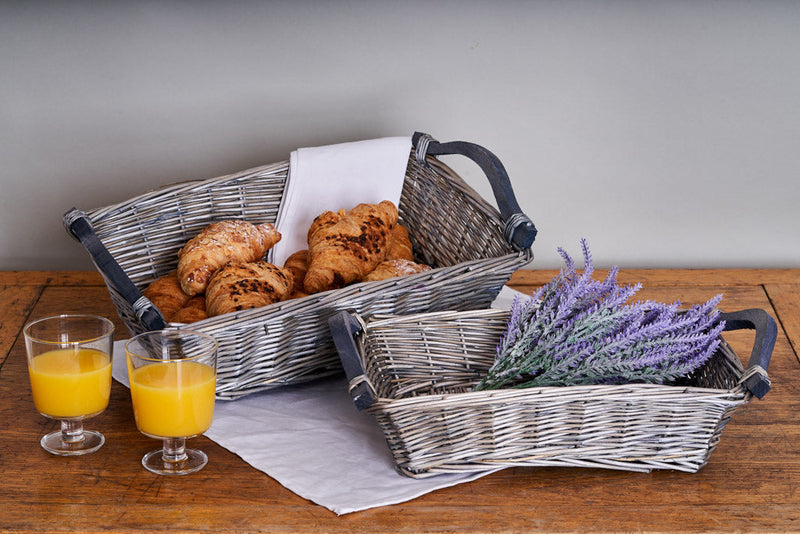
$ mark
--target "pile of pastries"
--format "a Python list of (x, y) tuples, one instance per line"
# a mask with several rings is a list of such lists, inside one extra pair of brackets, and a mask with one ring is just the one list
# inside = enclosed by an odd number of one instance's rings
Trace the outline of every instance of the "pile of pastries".
[(360, 204), (350, 210), (326, 211), (316, 217), (308, 230), (308, 248), (297, 251), (288, 257), (282, 267), (265, 261), (265, 255), (281, 238), (281, 234), (269, 223), (257, 225), (241, 220), (228, 220), (211, 223), (179, 251), (177, 269), (152, 282), (142, 293), (162, 312), (167, 322), (188, 323), (231, 312), (263, 306), (292, 298), (297, 298), (363, 281), (374, 281), (426, 271), (429, 266), (414, 262), (412, 247), (406, 228), (399, 224), (397, 207), (389, 200), (375, 204)]

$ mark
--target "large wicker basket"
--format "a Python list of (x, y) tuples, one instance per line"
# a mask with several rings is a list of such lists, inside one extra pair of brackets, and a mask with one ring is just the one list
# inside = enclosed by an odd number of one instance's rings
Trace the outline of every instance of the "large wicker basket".
[(638, 471), (668, 469), (695, 472), (707, 462), (733, 412), (755, 394), (761, 398), (770, 387), (766, 371), (777, 334), (776, 322), (761, 309), (722, 314), (727, 329), (756, 328), (756, 337), (749, 367), (745, 370), (733, 350), (722, 340), (720, 348), (707, 364), (682, 385), (637, 384), (530, 388), (472, 391), (493, 362), (496, 347), (507, 324), (507, 310), (476, 310), (456, 312), (440, 312), (367, 320), (344, 311), (330, 320), (333, 335), (350, 382), (350, 392), (357, 407), (373, 414), (384, 433), (399, 472), (412, 477), (424, 477), (437, 474), (476, 471), (515, 466), (576, 466)]
[[(417, 260), (434, 267), (430, 272), (379, 282), (367, 282), (259, 308), (214, 317), (188, 325), (168, 325), (177, 328), (188, 328), (213, 335), (219, 342), (217, 397), (230, 400), (253, 392), (342, 372), (327, 324), (327, 319), (340, 310), (354, 310), (366, 316), (376, 313), (404, 314), (447, 309), (475, 309), (487, 307), (514, 271), (532, 261), (531, 247), (536, 231), (529, 218), (520, 212), (503, 165), (491, 152), (477, 145), (462, 142), (440, 143), (425, 134), (415, 133), (399, 205), (400, 221), (408, 228)], [(176, 268), (178, 250), (210, 222), (226, 219), (244, 219), (255, 223), (276, 222), (289, 167), (288, 161), (217, 178), (186, 182), (164, 187), (111, 206), (85, 211), (72, 209), (63, 216), (68, 232), (84, 244), (105, 281), (118, 312), (132, 334), (166, 327), (160, 312), (139, 292), (154, 279)], [(435, 155), (461, 154), (477, 162), (491, 182), (499, 210), (484, 200)]]

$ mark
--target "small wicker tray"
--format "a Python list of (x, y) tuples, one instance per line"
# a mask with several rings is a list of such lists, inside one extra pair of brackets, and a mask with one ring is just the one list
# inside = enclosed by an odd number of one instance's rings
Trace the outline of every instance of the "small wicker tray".
[[(213, 335), (219, 342), (217, 396), (227, 400), (259, 391), (342, 372), (328, 328), (327, 319), (341, 310), (354, 310), (366, 316), (376, 313), (404, 314), (447, 309), (474, 309), (487, 307), (514, 271), (532, 261), (531, 245), (537, 232), (529, 218), (521, 212), (505, 170), (498, 158), (481, 146), (463, 142), (439, 143), (426, 134), (415, 133), (398, 210), (401, 221), (408, 229), (417, 261), (433, 266), (429, 272), (378, 282), (367, 282), (251, 310), (222, 315), (187, 325), (170, 324), (175, 328), (186, 328)], [(226, 219), (245, 219), (255, 223), (276, 222), (290, 163), (281, 162), (217, 178), (179, 183), (109, 206), (84, 212), (74, 208), (63, 216), (67, 231), (82, 242), (107, 285), (112, 300), (131, 334), (167, 327), (159, 311), (140, 293), (152, 280), (176, 268), (178, 250), (210, 222)], [(497, 208), (488, 203), (435, 156), (453, 154), (466, 156), (479, 164), (493, 187)]]
[(495, 349), (507, 324), (507, 310), (478, 310), (472, 311), (428, 313), (368, 320), (344, 311), (329, 321), (339, 354), (350, 382), (350, 392), (357, 407), (374, 415), (385, 436), (399, 472), (412, 477), (424, 477), (442, 473), (467, 472), (515, 466), (576, 466), (638, 471), (666, 469), (694, 472), (706, 464), (733, 412), (754, 395), (762, 397), (770, 387), (766, 371), (778, 331), (774, 320), (762, 309), (723, 314), (727, 329), (756, 328), (756, 341), (747, 371), (725, 340), (710, 361), (684, 384), (672, 386), (645, 384), (527, 388), (472, 391), (494, 361)]

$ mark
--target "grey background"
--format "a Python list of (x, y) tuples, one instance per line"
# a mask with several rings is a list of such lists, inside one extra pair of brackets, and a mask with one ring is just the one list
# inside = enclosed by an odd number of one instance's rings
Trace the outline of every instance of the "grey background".
[[(64, 233), (60, 216), (70, 207), (92, 208), (115, 203), (167, 183), (216, 176), (286, 159), (294, 148), (426, 131), (442, 141), (459, 139), (479, 143), (498, 155), (508, 170), (521, 205), (540, 230), (533, 267), (559, 267), (558, 246), (579, 257), (579, 238), (587, 237), (597, 267), (800, 267), (798, 200), (800, 196), (800, 2), (623, 1), (188, 2), (2, 2), (0, 10), (0, 269), (93, 269), (85, 251)], [(446, 159), (486, 198), (491, 192), (477, 167), (466, 161)]]

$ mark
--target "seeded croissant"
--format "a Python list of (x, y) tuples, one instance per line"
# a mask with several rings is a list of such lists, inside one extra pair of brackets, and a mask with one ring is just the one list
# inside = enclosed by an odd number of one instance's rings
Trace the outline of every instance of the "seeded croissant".
[(174, 316), (187, 302), (191, 297), (182, 290), (176, 271), (172, 271), (151, 282), (148, 286), (141, 294), (146, 297), (159, 309), (167, 322), (172, 321)]
[(371, 272), (365, 277), (365, 281), (379, 281), (394, 277), (414, 274), (427, 271), (431, 269), (429, 266), (404, 259), (391, 259), (382, 262)]
[(390, 234), (398, 219), (398, 211), (391, 201), (383, 201), (378, 204), (360, 204), (342, 216), (329, 212), (322, 213), (314, 222), (309, 231), (309, 263), (304, 282), (306, 292), (313, 293), (342, 287), (350, 283), (361, 281), (370, 272), (385, 258), (390, 244)]
[(241, 220), (229, 220), (210, 224), (196, 236), (189, 241), (178, 253), (179, 259), (177, 270), (182, 289), (187, 294), (191, 296), (201, 293), (205, 290), (209, 280), (215, 271), (229, 262), (249, 262), (261, 260), (267, 251), (281, 239), (281, 234), (269, 223), (257, 225)]
[(276, 266), (265, 261), (255, 262), (237, 262), (228, 264), (217, 271), (210, 279), (206, 292), (206, 306), (208, 314), (211, 317), (235, 311), (259, 307), (285, 300), (289, 297), (292, 287), (292, 275), (290, 271)]

